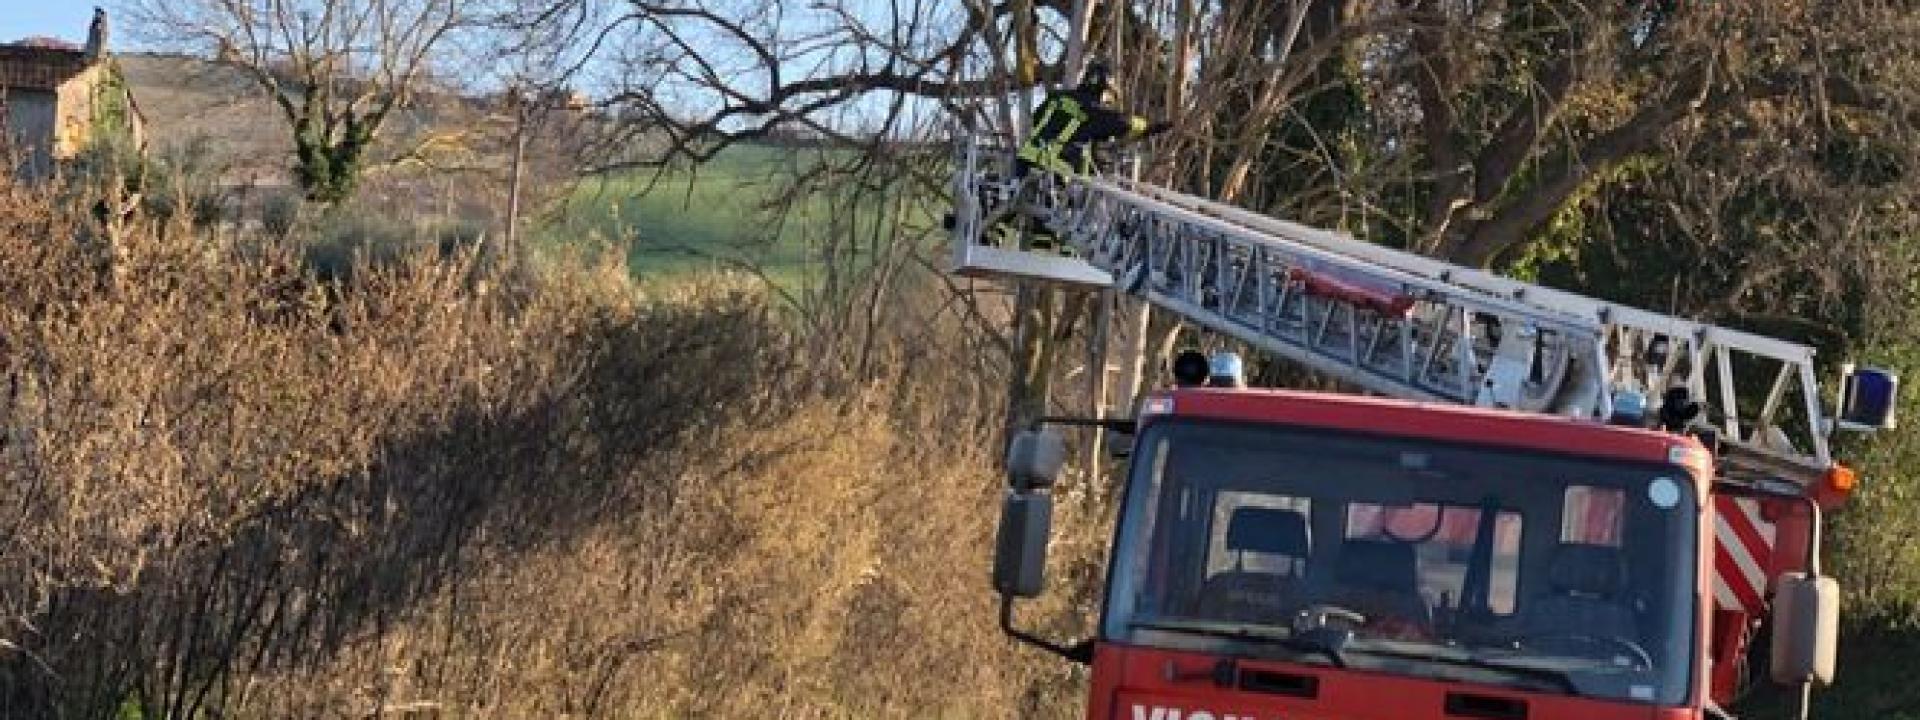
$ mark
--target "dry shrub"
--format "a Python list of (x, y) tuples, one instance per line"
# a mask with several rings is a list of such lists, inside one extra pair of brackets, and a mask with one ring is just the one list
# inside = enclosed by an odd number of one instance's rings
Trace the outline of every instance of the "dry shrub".
[(917, 454), (880, 414), (845, 415), (826, 403), (813, 403), (772, 427), (743, 423), (631, 472), (664, 480), (676, 494), (639, 505), (573, 542), (509, 561), (479, 562), (492, 572), (465, 579), (386, 632), (350, 643), (333, 664), (268, 680), (281, 703), (255, 708), (269, 715), (340, 716), (384, 702), (390, 707), (434, 708), (453, 717), (866, 717), (935, 714), (975, 717), (1019, 716), (1020, 693), (1049, 667), (1000, 639), (983, 585), (993, 497), (971, 464), (901, 465)]
[[(316, 282), (292, 249), (264, 240), (217, 251), (188, 228), (135, 222), (108, 233), (86, 208), (0, 184), (0, 335), (7, 425), (0, 472), (0, 714), (11, 717), (284, 717), (1037, 716), (1069, 712), (1075, 673), (998, 635), (985, 576), (997, 496), (984, 391), (936, 368), (893, 363), (856, 382), (804, 382), (810, 355), (751, 285), (721, 277), (644, 293), (613, 263), (555, 262), (531, 276), (501, 273), (465, 254), (420, 254), (333, 286)], [(928, 325), (909, 318), (892, 334), (890, 356), (929, 362)], [(1088, 600), (1083, 590), (1037, 610), (1064, 634)], [(1061, 524), (1099, 528), (1099, 511), (1068, 506)], [(1092, 542), (1064, 561), (1085, 588)]]

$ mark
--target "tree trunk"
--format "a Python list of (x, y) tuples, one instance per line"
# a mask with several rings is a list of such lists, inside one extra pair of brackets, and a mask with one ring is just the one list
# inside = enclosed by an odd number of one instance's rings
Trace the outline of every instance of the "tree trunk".
[(1144, 300), (1120, 295), (1119, 305), (1124, 314), (1122, 322), (1123, 327), (1119, 352), (1121, 360), (1121, 377), (1115, 388), (1116, 402), (1129, 417), (1134, 414), (1140, 394), (1147, 381), (1147, 357), (1151, 348), (1149, 336), (1154, 317), (1152, 305)]
[[(1094, 294), (1094, 327), (1088, 341), (1088, 358), (1087, 393), (1090, 416), (1098, 421), (1108, 416), (1110, 376), (1109, 353), (1117, 293), (1111, 290), (1103, 290)], [(1096, 430), (1090, 434), (1086, 464), (1089, 477), (1100, 478), (1102, 473), (1105, 432)]]
[(1039, 285), (1022, 282), (1017, 292), (1014, 314), (1015, 332), (1007, 416), (1007, 432), (1009, 437), (1016, 432), (1033, 427), (1044, 414), (1051, 389), (1051, 370), (1047, 345), (1051, 342), (1051, 312), (1056, 291)]
[(504, 235), (503, 253), (505, 258), (510, 260), (518, 255), (518, 233), (520, 222), (520, 200), (522, 191), (524, 158), (527, 145), (527, 119), (523, 113), (517, 120), (514, 138), (514, 150), (511, 163)]

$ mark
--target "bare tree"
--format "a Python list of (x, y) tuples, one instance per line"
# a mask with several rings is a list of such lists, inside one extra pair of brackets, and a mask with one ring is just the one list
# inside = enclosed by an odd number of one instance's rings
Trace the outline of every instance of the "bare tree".
[[(1881, 104), (1847, 56), (1859, 47), (1905, 45), (1888, 23), (1864, 22), (1881, 3), (1865, 0), (1830, 3), (1569, 3), (1544, 0), (1296, 0), (1260, 4), (1207, 0), (918, 0), (737, 3), (724, 0), (624, 0), (600, 37), (614, 69), (606, 102), (622, 127), (612, 168), (704, 161), (735, 144), (792, 127), (853, 146), (877, 147), (876, 139), (921, 138), (928, 114), (1013, 139), (1036, 88), (1070, 78), (1074, 59), (1099, 54), (1117, 61), (1123, 96), (1148, 114), (1175, 119), (1177, 129), (1149, 152), (1148, 179), (1471, 264), (1491, 265), (1523, 255), (1566, 210), (1633, 163), (1659, 153), (1676, 131), (1739, 121), (1740, 114), (1771, 103), (1815, 97), (1832, 103)], [(1011, 314), (1023, 318), (999, 346), (1012, 348), (1016, 417), (1043, 411), (1063, 353), (1058, 338), (1085, 326), (1084, 299), (1024, 303)], [(1177, 323), (1135, 328), (1130, 344), (1156, 356), (1172, 343)], [(576, 7), (596, 0), (560, 0), (552, 7)], [(923, 178), (923, 187), (939, 193), (938, 178)]]
[[(1310, 22), (1306, 36), (1344, 36), (1335, 69), (1322, 73), (1321, 88), (1350, 95), (1343, 112), (1313, 116), (1309, 130), (1320, 139), (1347, 140), (1349, 150), (1329, 153), (1321, 162), (1320, 183), (1336, 185), (1343, 170), (1364, 165), (1373, 177), (1342, 189), (1371, 203), (1364, 212), (1386, 239), (1467, 264), (1492, 265), (1523, 252), (1573, 202), (1637, 159), (1659, 154), (1666, 139), (1693, 126), (1738, 123), (1753, 109), (1803, 98), (1853, 105), (1880, 103), (1863, 92), (1872, 70), (1854, 61), (1866, 47), (1910, 45), (1885, 19), (1892, 11), (1874, 0), (1808, 4), (1788, 2), (1706, 3), (1657, 2), (1572, 3), (1543, 0), (1361, 2), (1352, 0), (1315, 0), (1323, 29)], [(1239, 150), (1270, 155), (1269, 166), (1288, 162), (1304, 148), (1271, 146)], [(1283, 182), (1273, 188), (1281, 196), (1302, 191)]]
[(596, 36), (606, 18), (606, 8), (597, 3), (556, 5), (540, 0), (501, 0), (484, 20), (485, 30), (467, 52), (471, 72), (482, 82), (503, 87), (504, 105), (498, 113), (510, 129), (505, 143), (508, 153), (504, 218), (504, 248), (509, 255), (517, 254), (525, 202), (530, 147), (551, 165), (561, 165), (571, 175), (581, 160), (579, 135), (591, 124), (580, 122), (587, 98), (572, 86), (594, 51)]
[[(603, 47), (604, 84), (613, 90), (605, 99), (630, 132), (611, 141), (629, 152), (612, 166), (655, 166), (678, 160), (705, 161), (733, 143), (762, 138), (784, 126), (799, 128), (816, 137), (856, 144), (877, 137), (901, 137), (931, 111), (974, 116), (976, 109), (961, 104), (999, 99), (1003, 120), (1016, 114), (1006, 102), (1013, 93), (1061, 77), (1061, 61), (1040, 61), (1041, 49), (1060, 46), (1065, 6), (1022, 0), (1008, 2), (919, 0), (739, 3), (710, 0), (634, 0), (613, 5), (619, 9), (594, 43)], [(564, 0), (550, 4), (554, 14), (563, 16), (605, 0)], [(1037, 25), (1032, 40), (1018, 37), (1028, 24), (1015, 18), (1044, 17), (1059, 21)], [(637, 143), (650, 151), (631, 153)]]
[(201, 51), (212, 49), (218, 62), (243, 69), (283, 113), (295, 151), (294, 177), (310, 200), (334, 204), (350, 196), (368, 163), (370, 149), (394, 111), (406, 105), (428, 76), (436, 54), (453, 34), (469, 22), (479, 4), (457, 0), (127, 0), (132, 15), (148, 36), (163, 44)]

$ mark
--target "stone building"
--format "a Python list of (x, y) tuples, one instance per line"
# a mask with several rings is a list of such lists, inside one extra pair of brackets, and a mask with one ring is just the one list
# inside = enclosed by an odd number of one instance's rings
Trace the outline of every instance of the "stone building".
[(36, 38), (0, 45), (0, 103), (6, 108), (3, 117), (7, 157), (27, 178), (43, 178), (52, 174), (62, 163), (74, 159), (96, 141), (113, 138), (125, 140), (132, 149), (143, 146), (143, 123), (134, 98), (117, 64), (106, 51), (108, 36), (106, 14), (97, 8), (84, 48), (50, 38)]

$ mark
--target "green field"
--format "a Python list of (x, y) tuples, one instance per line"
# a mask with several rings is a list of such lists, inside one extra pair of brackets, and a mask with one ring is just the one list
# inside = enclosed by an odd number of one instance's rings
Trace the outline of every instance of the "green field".
[[(844, 233), (846, 217), (834, 217), (839, 207), (818, 192), (780, 208), (772, 205), (798, 172), (823, 162), (822, 151), (739, 144), (694, 169), (677, 169), (658, 174), (646, 170), (584, 180), (536, 232), (537, 242), (553, 244), (587, 241), (611, 242), (627, 248), (629, 263), (636, 275), (646, 280), (679, 276), (698, 270), (756, 268), (776, 284), (790, 289), (803, 285), (815, 257), (816, 241), (830, 231)], [(875, 208), (862, 206), (856, 219), (864, 229), (881, 216)]]

